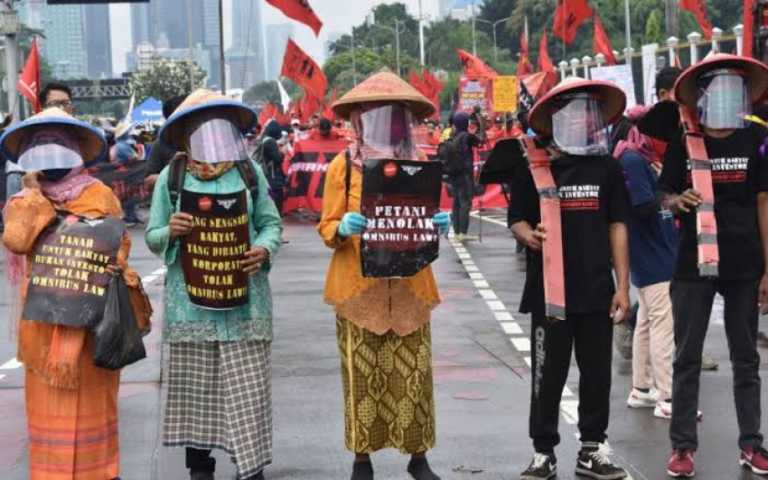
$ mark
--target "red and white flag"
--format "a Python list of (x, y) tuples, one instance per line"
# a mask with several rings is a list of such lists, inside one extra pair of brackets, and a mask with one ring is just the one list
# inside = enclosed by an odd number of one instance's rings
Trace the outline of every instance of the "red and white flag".
[(20, 94), (27, 98), (35, 113), (40, 112), (41, 106), (39, 102), (40, 82), (40, 57), (36, 39), (33, 39), (29, 55), (26, 63), (22, 71), (17, 84), (17, 88)]

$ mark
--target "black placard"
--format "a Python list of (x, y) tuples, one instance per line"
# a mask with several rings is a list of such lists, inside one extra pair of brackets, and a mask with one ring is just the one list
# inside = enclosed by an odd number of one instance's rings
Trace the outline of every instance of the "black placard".
[(439, 251), (439, 231), (432, 221), (433, 217), (439, 210), (441, 187), (442, 165), (438, 162), (380, 160), (368, 160), (364, 164), (361, 213), (369, 221), (361, 238), (361, 256), (363, 276), (381, 278), (409, 277), (416, 274), (437, 259)]
[(184, 189), (181, 196), (181, 210), (193, 216), (193, 228), (190, 234), (181, 239), (181, 258), (188, 295), (192, 303), (202, 308), (217, 310), (226, 310), (247, 304), (249, 300), (248, 274), (244, 273), (241, 263), (250, 246), (246, 191), (229, 194), (212, 194), (191, 192)]
[(38, 238), (32, 260), (29, 285), (22, 318), (46, 323), (83, 328), (92, 328), (102, 319), (106, 300), (106, 287), (110, 280), (105, 268), (110, 264), (114, 264), (125, 229), (124, 223), (116, 218), (87, 219), (73, 215), (61, 215), (54, 224), (47, 228)]

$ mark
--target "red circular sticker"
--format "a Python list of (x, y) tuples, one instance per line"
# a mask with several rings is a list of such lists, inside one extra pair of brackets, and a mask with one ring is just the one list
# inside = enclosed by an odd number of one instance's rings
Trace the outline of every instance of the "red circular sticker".
[(211, 210), (213, 205), (211, 198), (207, 197), (201, 197), (198, 202), (198, 206), (200, 210), (201, 211), (206, 212)]
[(390, 163), (385, 164), (383, 168), (383, 172), (386, 178), (391, 178), (397, 175), (397, 168), (398, 170), (397, 164), (393, 162), (388, 162)]

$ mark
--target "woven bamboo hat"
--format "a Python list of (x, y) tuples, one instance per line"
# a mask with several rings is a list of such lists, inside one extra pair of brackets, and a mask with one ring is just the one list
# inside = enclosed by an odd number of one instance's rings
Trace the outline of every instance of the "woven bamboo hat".
[(607, 124), (612, 124), (622, 115), (626, 107), (626, 96), (620, 88), (614, 84), (609, 82), (582, 79), (577, 77), (569, 77), (564, 80), (538, 101), (534, 106), (530, 114), (530, 125), (539, 136), (548, 137), (552, 136), (552, 116), (555, 100), (562, 95), (580, 92), (594, 93), (599, 96), (604, 118)]
[(257, 115), (255, 111), (242, 103), (228, 98), (222, 94), (205, 89), (198, 89), (187, 97), (184, 101), (169, 118), (159, 133), (158, 138), (167, 145), (179, 148), (186, 133), (186, 126), (189, 120), (204, 112), (216, 111), (233, 122), (243, 134), (250, 132), (257, 122)]
[(348, 119), (352, 111), (361, 103), (376, 102), (402, 102), (407, 104), (413, 115), (420, 119), (428, 117), (435, 112), (435, 107), (428, 99), (409, 84), (393, 73), (385, 69), (370, 77), (355, 87), (334, 103), (332, 107), (335, 114), (344, 119)]
[(744, 73), (750, 97), (754, 104), (763, 98), (768, 91), (768, 67), (759, 61), (747, 57), (719, 53), (710, 56), (701, 62), (690, 67), (681, 74), (673, 89), (675, 101), (690, 108), (695, 108), (699, 97), (697, 82), (701, 76), (714, 70), (725, 69), (735, 69)]
[(17, 162), (21, 147), (30, 135), (44, 128), (53, 126), (66, 128), (78, 143), (83, 160), (86, 165), (101, 159), (106, 154), (106, 141), (102, 132), (89, 124), (73, 117), (62, 109), (51, 107), (33, 116), (26, 120), (8, 128), (0, 138), (0, 151), (13, 162)]

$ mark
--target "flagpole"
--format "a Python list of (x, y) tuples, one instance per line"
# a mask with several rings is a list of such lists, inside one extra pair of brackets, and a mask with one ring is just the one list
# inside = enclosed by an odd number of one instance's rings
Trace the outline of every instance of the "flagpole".
[(630, 6), (630, 0), (625, 0), (625, 24), (626, 44), (626, 48), (628, 49), (632, 48), (631, 31), (631, 22), (630, 13), (631, 15)]
[(218, 4), (219, 16), (219, 31), (220, 53), (220, 72), (221, 92), (226, 95), (226, 64), (225, 57), (224, 34), (224, 15), (223, 0), (219, 0)]
[(422, 67), (426, 66), (425, 65), (425, 61), (424, 28), (424, 19), (422, 5), (422, 0), (419, 0), (419, 31), (420, 53), (420, 62)]

